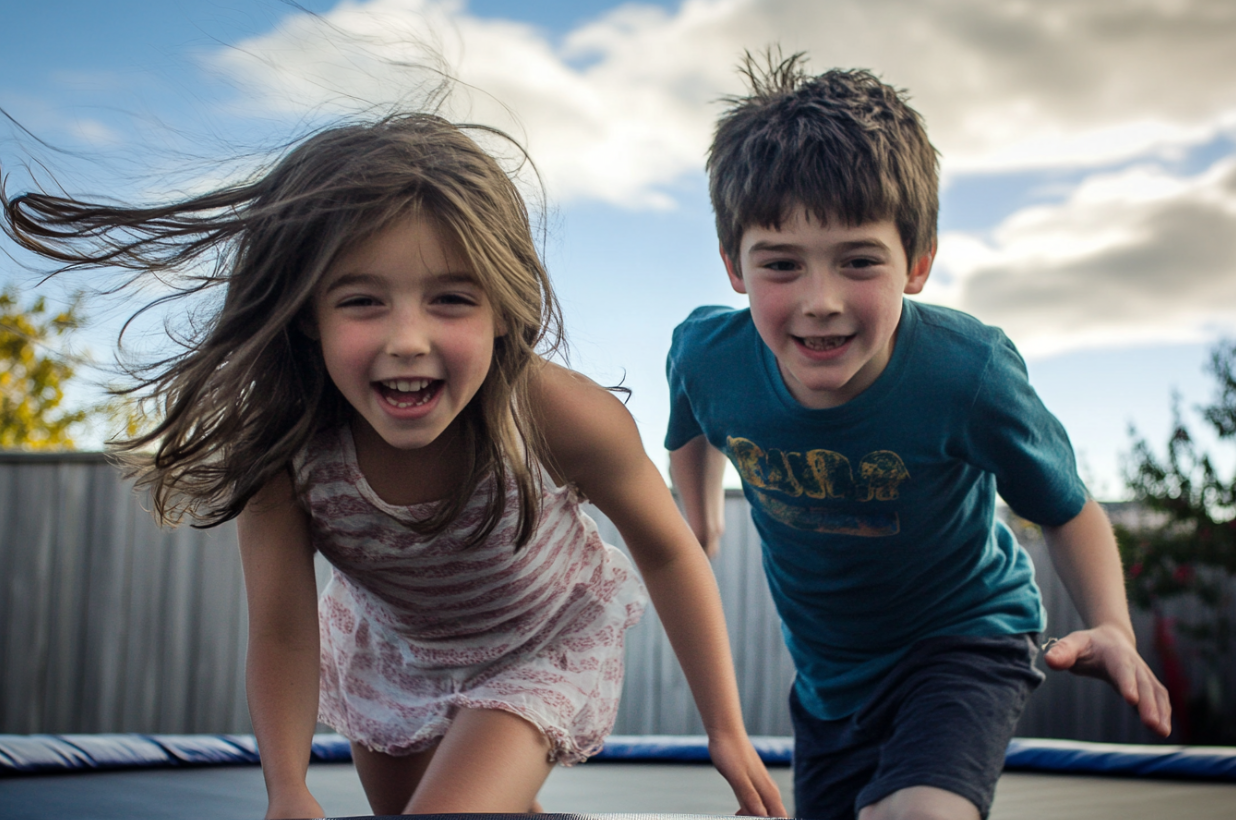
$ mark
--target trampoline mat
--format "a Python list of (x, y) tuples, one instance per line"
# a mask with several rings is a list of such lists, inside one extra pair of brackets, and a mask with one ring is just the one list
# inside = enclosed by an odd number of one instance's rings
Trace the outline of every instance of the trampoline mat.
[[(250, 820), (263, 814), (267, 803), (259, 767), (254, 766), (215, 766), (0, 777), (0, 819), (31, 820), (55, 817), (106, 820), (170, 820), (193, 816), (218, 820)], [(1167, 817), (1186, 817), (1192, 820), (1230, 820), (1236, 813), (1236, 784), (1090, 776), (1006, 773), (1000, 782), (991, 817), (995, 820), (1017, 820), (1050, 817), (1060, 820), (1144, 820)], [(586, 813), (545, 815), (545, 820), (594, 819), (650, 820), (673, 817), (732, 814), (736, 807), (726, 782), (709, 765), (660, 763), (592, 763), (553, 771), (540, 796), (547, 811)], [(366, 816), (369, 810), (351, 763), (323, 763), (310, 766), (308, 783), (330, 818)], [(792, 811), (790, 771), (773, 767), (772, 772)]]

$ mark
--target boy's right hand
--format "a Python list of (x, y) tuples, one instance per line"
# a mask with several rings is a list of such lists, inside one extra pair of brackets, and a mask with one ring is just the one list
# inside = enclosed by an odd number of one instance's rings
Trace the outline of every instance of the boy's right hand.
[(1055, 642), (1044, 654), (1044, 660), (1051, 669), (1102, 679), (1112, 685), (1129, 704), (1137, 708), (1143, 724), (1161, 736), (1166, 737), (1171, 733), (1171, 707), (1167, 691), (1141, 657), (1131, 639), (1118, 628), (1106, 624), (1095, 628), (1073, 632)]
[(749, 740), (745, 735), (742, 739), (734, 738), (709, 737), (709, 752), (715, 767), (729, 783), (739, 803), (737, 815), (750, 816), (787, 817), (787, 812), (781, 798), (779, 789)]

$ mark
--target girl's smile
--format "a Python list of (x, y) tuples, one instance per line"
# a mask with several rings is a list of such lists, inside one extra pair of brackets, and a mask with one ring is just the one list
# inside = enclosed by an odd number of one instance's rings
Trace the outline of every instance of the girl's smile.
[(315, 329), (329, 376), (365, 425), (378, 436), (357, 435), (358, 441), (376, 439), (397, 450), (421, 449), (439, 438), (479, 391), (490, 369), (497, 326), (491, 304), (462, 254), (432, 220), (406, 216), (351, 247), (331, 265), (314, 300)]

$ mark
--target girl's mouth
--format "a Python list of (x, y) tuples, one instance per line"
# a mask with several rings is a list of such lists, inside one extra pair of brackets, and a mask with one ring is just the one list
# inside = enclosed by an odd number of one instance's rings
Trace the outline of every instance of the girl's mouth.
[(394, 408), (403, 409), (420, 406), (432, 400), (444, 383), (442, 379), (401, 379), (385, 380), (375, 383), (376, 388), (385, 402)]

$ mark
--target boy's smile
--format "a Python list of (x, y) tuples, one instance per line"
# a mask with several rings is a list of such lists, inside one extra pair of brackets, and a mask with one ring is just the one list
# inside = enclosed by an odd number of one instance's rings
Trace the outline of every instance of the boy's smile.
[(854, 398), (874, 382), (890, 360), (902, 307), (902, 295), (920, 293), (928, 278), (934, 252), (926, 254), (909, 267), (899, 233), (891, 218), (851, 227), (834, 218), (823, 224), (798, 205), (777, 229), (752, 225), (744, 231), (738, 263), (723, 256), (734, 289), (749, 296), (753, 321), (763, 341), (775, 355), (784, 384), (797, 401), (809, 408), (836, 407)]

